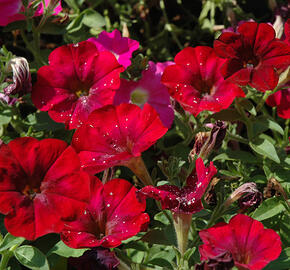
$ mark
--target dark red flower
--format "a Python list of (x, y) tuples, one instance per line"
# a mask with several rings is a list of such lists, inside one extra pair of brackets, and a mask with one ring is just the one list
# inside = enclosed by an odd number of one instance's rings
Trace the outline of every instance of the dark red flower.
[(22, 236), (29, 240), (33, 240), (48, 233), (56, 232), (60, 232), (63, 226), (63, 220), (72, 217), (84, 209), (90, 195), (90, 177), (85, 173), (80, 171), (80, 163), (77, 155), (72, 147), (68, 146), (65, 142), (55, 139), (46, 139), (39, 141), (33, 138), (27, 137), (13, 140), (8, 145), (2, 144), (0, 147), (0, 212), (6, 215), (5, 220), (5, 226), (10, 233), (16, 236)]
[(288, 19), (285, 23), (284, 27), (284, 31), (285, 37), (284, 42), (286, 42), (289, 46), (290, 44), (290, 19)]
[(284, 89), (280, 90), (273, 94), (269, 96), (267, 100), (266, 101), (267, 104), (272, 107), (277, 107), (277, 113), (281, 118), (288, 119), (290, 118), (290, 88), (286, 89)]
[(169, 89), (170, 95), (180, 103), (184, 109), (190, 112), (195, 116), (205, 110), (216, 112), (229, 107), (236, 96), (244, 96), (243, 91), (237, 86), (224, 80), (224, 79), (220, 72), (221, 67), (225, 62), (225, 60), (217, 57), (213, 49), (205, 46), (199, 46), (194, 48), (190, 47), (185, 48), (175, 56), (175, 61), (176, 65), (171, 65), (166, 68), (162, 77), (162, 83), (166, 85)]
[(223, 58), (227, 59), (221, 69), (223, 76), (230, 82), (240, 85), (246, 85), (248, 84), (260, 91), (273, 90), (278, 83), (279, 75), (277, 71), (281, 71), (289, 66), (290, 62), (290, 47), (285, 43), (275, 38), (275, 30), (269, 25), (265, 23), (247, 22), (238, 27), (237, 33), (229, 32), (223, 33), (214, 43), (214, 49), (217, 55)]
[(182, 213), (191, 214), (201, 211), (203, 208), (202, 204), (201, 199), (211, 179), (216, 173), (217, 171), (212, 162), (210, 164), (209, 168), (205, 167), (202, 159), (198, 158), (196, 161), (195, 173), (191, 175), (187, 180), (187, 184), (185, 187), (181, 188), (171, 185), (164, 185), (156, 187), (152, 186), (147, 186), (141, 189), (139, 193), (140, 193), (148, 197), (154, 198), (156, 200), (161, 201), (162, 209), (169, 209), (174, 212), (178, 213)]
[(115, 247), (121, 244), (121, 241), (129, 238), (135, 235), (146, 227), (149, 221), (149, 216), (145, 213), (146, 203), (144, 199), (135, 197), (137, 189), (127, 181), (122, 179), (113, 179), (103, 185), (100, 180), (97, 179), (92, 182), (92, 195), (85, 211), (80, 215), (76, 221), (69, 222), (65, 224), (64, 229), (61, 234), (62, 239), (69, 247), (76, 248), (101, 246), (109, 248)]
[(235, 262), (235, 265), (240, 269), (259, 270), (266, 266), (269, 262), (278, 258), (281, 252), (281, 241), (279, 236), (273, 229), (264, 229), (263, 224), (260, 222), (242, 214), (238, 214), (229, 221), (229, 224), (221, 222), (208, 229), (200, 231), (199, 234), (204, 244), (199, 247), (202, 261), (215, 257), (227, 251), (231, 253)]
[(90, 112), (105, 105), (113, 103), (114, 94), (120, 83), (119, 74), (124, 70), (117, 61), (115, 57), (112, 53), (105, 51), (100, 53), (92, 42), (86, 41), (76, 44), (71, 44), (59, 47), (52, 52), (49, 57), (49, 65), (41, 67), (38, 71), (37, 76), (37, 81), (33, 88), (32, 97), (33, 102), (37, 108), (43, 111), (48, 111), (51, 118), (57, 122), (65, 123), (69, 129), (75, 128), (81, 125), (87, 118)]
[(130, 104), (122, 104), (117, 106), (109, 105), (102, 108), (98, 109), (91, 113), (86, 123), (76, 130), (72, 140), (72, 144), (79, 154), (83, 169), (93, 174), (101, 171), (107, 168), (118, 165), (128, 166), (128, 164), (132, 158), (141, 156), (141, 153), (147, 149), (166, 133), (167, 129), (162, 123), (158, 116), (157, 112), (149, 105), (145, 104), (142, 110), (138, 105)]

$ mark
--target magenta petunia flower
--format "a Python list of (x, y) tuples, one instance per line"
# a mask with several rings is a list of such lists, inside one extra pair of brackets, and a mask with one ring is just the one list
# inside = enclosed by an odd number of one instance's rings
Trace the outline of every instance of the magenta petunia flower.
[(120, 88), (116, 92), (114, 100), (114, 104), (118, 105), (122, 103), (132, 103), (137, 105), (142, 108), (146, 102), (149, 104), (157, 111), (162, 122), (166, 127), (170, 127), (174, 119), (174, 111), (171, 105), (170, 100), (170, 96), (167, 89), (161, 82), (161, 76), (166, 66), (174, 63), (169, 61), (167, 62), (154, 64), (156, 63), (149, 61), (149, 68), (142, 72), (142, 78), (138, 81), (128, 81), (122, 78), (121, 81)]
[(131, 65), (131, 61), (132, 53), (138, 49), (139, 47), (139, 42), (136, 41), (126, 37), (122, 37), (120, 32), (116, 29), (110, 33), (105, 31), (101, 32), (97, 38), (94, 37), (87, 40), (95, 44), (99, 51), (109, 51), (113, 53), (116, 57), (119, 63), (126, 68)]
[(166, 85), (169, 89), (170, 95), (180, 103), (184, 109), (196, 116), (202, 111), (207, 110), (217, 112), (230, 106), (235, 97), (244, 95), (243, 91), (236, 85), (224, 80), (224, 79), (220, 72), (220, 68), (225, 62), (225, 60), (217, 57), (213, 49), (205, 46), (199, 46), (194, 48), (190, 47), (185, 48), (176, 55), (174, 60), (177, 65), (171, 65), (166, 68), (162, 77), (162, 83)]
[(280, 90), (273, 94), (269, 96), (267, 100), (266, 101), (267, 104), (272, 107), (277, 107), (277, 114), (282, 118), (286, 119), (290, 119), (290, 88), (286, 89), (284, 89)]
[(217, 55), (227, 60), (221, 67), (221, 72), (227, 81), (241, 85), (246, 85), (248, 84), (260, 91), (273, 90), (277, 85), (279, 78), (279, 72), (288, 67), (290, 63), (290, 47), (285, 43), (275, 38), (275, 30), (269, 24), (252, 22), (246, 22), (239, 26), (236, 33), (228, 32), (222, 34), (214, 43), (214, 49)]
[(113, 103), (115, 91), (119, 86), (120, 80), (119, 76), (123, 69), (118, 63), (113, 55), (109, 52), (99, 52), (95, 45), (90, 42), (85, 41), (77, 44), (71, 44), (59, 47), (52, 52), (49, 57), (49, 65), (41, 67), (38, 71), (37, 76), (37, 81), (33, 87), (32, 96), (32, 100), (36, 107), (43, 111), (48, 111), (51, 118), (57, 122), (65, 123), (69, 129), (77, 128), (84, 122), (92, 111), (105, 105)]
[(259, 270), (264, 268), (269, 262), (278, 258), (281, 252), (281, 241), (279, 236), (273, 229), (264, 229), (263, 224), (260, 222), (242, 214), (238, 214), (229, 221), (229, 224), (221, 222), (208, 229), (202, 230), (199, 234), (204, 244), (199, 247), (199, 253), (200, 251), (202, 261), (216, 257), (223, 253), (228, 252), (232, 255), (235, 265), (239, 269)]
[(143, 109), (133, 104), (122, 104), (118, 106), (109, 105), (96, 110), (89, 115), (87, 122), (76, 130), (71, 143), (78, 153), (80, 158), (83, 169), (88, 172), (94, 174), (110, 167), (120, 165), (130, 167), (130, 161), (137, 157), (140, 157), (142, 152), (146, 150), (168, 131), (163, 125), (156, 112), (149, 104), (145, 104)]
[[(0, 13), (0, 26), (5, 26), (10, 23), (16, 21), (20, 20), (24, 20), (26, 19), (24, 14), (25, 10), (25, 8), (23, 4), (22, 5), (22, 0), (0, 0), (0, 4), (1, 8)], [(50, 4), (53, 9), (53, 15), (57, 15), (62, 10), (61, 1), (59, 0), (45, 0), (45, 5), (47, 8)], [(44, 3), (40, 2), (33, 16), (40, 16), (42, 15), (44, 11), (43, 4)], [(30, 7), (33, 2), (32, 0), (29, 4)]]
[(139, 191), (139, 193), (152, 198), (156, 200), (161, 201), (162, 209), (169, 209), (174, 212), (177, 213), (193, 214), (202, 210), (203, 208), (202, 204), (201, 199), (210, 181), (217, 171), (212, 162), (210, 164), (209, 168), (205, 167), (202, 159), (198, 158), (196, 161), (196, 165), (195, 172), (187, 178), (187, 183), (185, 187), (181, 188), (171, 185), (162, 185), (157, 187), (151, 186), (146, 186)]
[(2, 144), (0, 147), (0, 212), (6, 215), (4, 223), (7, 229), (12, 235), (24, 237), (29, 240), (33, 240), (43, 235), (54, 232), (60, 232), (63, 227), (63, 220), (74, 217), (78, 212), (83, 211), (90, 196), (90, 176), (84, 172), (80, 172), (80, 163), (78, 157), (73, 148), (61, 140), (53, 139), (45, 139), (41, 141), (30, 137), (23, 137), (11, 141), (8, 145)]
[(62, 239), (64, 243), (73, 248), (78, 248), (102, 246), (108, 248), (112, 248), (120, 245), (122, 240), (128, 239), (147, 227), (149, 220), (149, 216), (145, 213), (146, 201), (136, 197), (136, 193), (137, 189), (127, 181), (122, 179), (113, 179), (103, 185), (100, 180), (96, 179), (92, 184), (92, 194), (85, 211), (74, 221), (66, 223), (61, 234)]
[(13, 20), (17, 20), (17, 15), (20, 11), (22, 6), (22, 1), (20, 0), (0, 0), (0, 7), (1, 5), (0, 14), (0, 26), (5, 26), (9, 23), (15, 21)]

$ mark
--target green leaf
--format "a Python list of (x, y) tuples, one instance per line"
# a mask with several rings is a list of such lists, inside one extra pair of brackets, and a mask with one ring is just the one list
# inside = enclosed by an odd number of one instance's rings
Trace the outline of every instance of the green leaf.
[(147, 232), (141, 239), (143, 241), (147, 242), (151, 244), (171, 245), (175, 245), (176, 243), (176, 238), (174, 228), (171, 226), (167, 226), (166, 228), (162, 230), (158, 229), (154, 229)]
[(284, 205), (282, 204), (280, 199), (276, 197), (272, 197), (264, 201), (254, 212), (252, 216), (252, 218), (257, 219), (255, 220), (261, 221), (272, 217), (286, 210)]
[(49, 265), (46, 256), (38, 249), (32, 246), (26, 245), (19, 247), (14, 251), (14, 254), (16, 258), (21, 264), (30, 269), (35, 270), (49, 270)]
[(5, 110), (1, 112), (0, 117), (0, 125), (4, 125), (9, 123), (11, 120), (12, 116), (12, 112), (9, 110)]
[(274, 270), (272, 269), (279, 270), (285, 270), (289, 269), (290, 261), (290, 247), (283, 249), (278, 259), (269, 263), (265, 268), (262, 269), (266, 270)]
[(156, 265), (162, 267), (162, 269), (173, 269), (173, 267), (169, 261), (163, 258), (155, 258), (151, 260), (147, 263), (149, 264)]
[(184, 254), (184, 256), (183, 256), (185, 260), (189, 261), (191, 257), (194, 253), (196, 249), (196, 247), (195, 247), (188, 249)]
[(246, 99), (242, 99), (240, 102), (240, 105), (244, 107), (245, 109), (246, 110), (251, 114), (255, 116), (256, 116), (257, 113), (256, 112), (255, 106), (253, 104), (250, 100)]
[(240, 150), (233, 151), (229, 149), (228, 149), (224, 152), (226, 153), (222, 153), (214, 157), (212, 161), (221, 160), (240, 160), (246, 163), (258, 163), (259, 161), (255, 156), (248, 152)]
[(270, 129), (279, 133), (283, 136), (284, 135), (284, 131), (280, 125), (274, 121), (265, 116), (262, 116), (258, 118), (253, 122), (253, 130), (254, 136), (255, 136), (269, 129)]
[[(230, 121), (236, 121), (241, 119), (241, 115), (234, 109), (224, 109), (226, 110), (221, 110), (221, 111), (211, 115), (209, 118), (214, 118), (215, 120)], [(207, 119), (204, 121), (207, 122)]]
[(54, 253), (58, 255), (66, 258), (71, 257), (78, 257), (82, 256), (84, 252), (88, 250), (89, 249), (75, 249), (71, 248), (66, 245), (61, 241), (59, 241), (59, 242), (55, 244), (47, 254), (47, 257)]
[(263, 156), (265, 156), (274, 161), (277, 163), (280, 163), (280, 160), (278, 156), (275, 148), (273, 144), (268, 140), (260, 135), (252, 140), (249, 144), (252, 149), (259, 154)]
[(4, 238), (0, 245), (0, 252), (4, 251), (15, 245), (19, 245), (23, 243), (25, 240), (25, 238), (21, 237), (16, 237), (12, 235), (9, 233), (7, 233)]
[(94, 10), (90, 9), (86, 9), (86, 11), (83, 18), (83, 23), (87, 26), (91, 28), (100, 28), (106, 24), (104, 17), (100, 14)]

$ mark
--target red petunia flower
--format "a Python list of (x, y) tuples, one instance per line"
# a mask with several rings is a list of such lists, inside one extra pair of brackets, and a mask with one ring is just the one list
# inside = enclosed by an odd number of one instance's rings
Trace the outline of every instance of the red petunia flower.
[(76, 221), (69, 222), (65, 224), (64, 229), (61, 234), (62, 239), (64, 243), (73, 248), (93, 247), (100, 246), (111, 248), (115, 247), (121, 244), (121, 241), (129, 238), (135, 235), (142, 230), (146, 228), (149, 221), (149, 216), (145, 213), (146, 201), (136, 197), (136, 193), (137, 189), (127, 181), (122, 179), (113, 179), (103, 185), (100, 180), (97, 179), (92, 182), (92, 193), (90, 201), (82, 215), (80, 215)]
[(99, 52), (95, 45), (88, 41), (84, 41), (77, 44), (71, 44), (59, 47), (52, 52), (49, 57), (49, 65), (41, 67), (38, 71), (37, 75), (38, 77), (32, 93), (32, 100), (36, 107), (43, 111), (48, 111), (51, 118), (57, 122), (65, 123), (69, 129), (77, 128), (86, 120), (90, 112), (105, 105), (113, 103), (115, 91), (119, 87), (120, 81), (119, 74), (125, 69), (118, 64), (114, 55), (109, 52)]
[(217, 256), (227, 251), (231, 253), (238, 269), (242, 269), (259, 270), (266, 266), (269, 262), (278, 258), (281, 252), (281, 241), (279, 236), (273, 229), (264, 229), (263, 224), (260, 222), (242, 214), (238, 214), (230, 220), (229, 224), (221, 222), (208, 229), (202, 230), (199, 234), (204, 244), (199, 247), (200, 255), (201, 253), (201, 260), (206, 260)]
[(84, 209), (89, 198), (90, 194), (90, 176), (84, 172), (80, 172), (80, 165), (78, 157), (73, 148), (69, 146), (63, 141), (55, 139), (46, 139), (39, 141), (33, 138), (27, 137), (13, 140), (8, 145), (2, 144), (0, 147), (0, 212), (6, 215), (5, 220), (5, 226), (10, 233), (16, 236), (22, 236), (29, 240), (33, 240), (48, 233), (56, 232), (60, 232), (63, 226), (63, 220), (72, 217)]
[(237, 86), (224, 80), (224, 79), (220, 72), (221, 67), (225, 62), (225, 60), (217, 57), (213, 49), (205, 46), (199, 46), (194, 48), (190, 47), (185, 48), (175, 56), (175, 61), (176, 65), (171, 65), (166, 68), (162, 77), (162, 83), (166, 85), (169, 89), (170, 95), (180, 103), (184, 109), (196, 116), (202, 111), (207, 110), (216, 112), (229, 107), (236, 96), (244, 96), (244, 92)]
[(214, 43), (214, 49), (217, 55), (223, 58), (227, 59), (221, 70), (224, 77), (230, 82), (240, 85), (246, 85), (248, 84), (260, 91), (273, 90), (276, 86), (279, 79), (279, 72), (288, 67), (290, 63), (290, 47), (285, 43), (275, 38), (275, 30), (269, 25), (265, 23), (247, 22), (238, 27), (237, 33), (227, 32), (222, 34)]
[(209, 168), (205, 167), (202, 159), (198, 158), (196, 161), (195, 173), (191, 175), (187, 180), (187, 184), (185, 187), (181, 188), (171, 185), (164, 185), (156, 187), (152, 186), (147, 186), (141, 189), (140, 193), (148, 197), (154, 198), (156, 200), (161, 201), (162, 209), (169, 209), (174, 212), (177, 213), (193, 214), (202, 210), (203, 208), (202, 204), (201, 199), (210, 181), (217, 171), (212, 162), (210, 164)]
[(286, 42), (290, 47), (290, 19), (288, 19), (285, 23), (284, 27), (284, 31), (285, 37), (284, 42)]
[(167, 129), (162, 123), (158, 116), (157, 112), (149, 105), (145, 104), (143, 109), (133, 104), (122, 104), (117, 106), (109, 105), (102, 108), (98, 109), (91, 113), (86, 123), (76, 130), (71, 143), (78, 153), (80, 158), (83, 169), (88, 172), (94, 174), (110, 167), (118, 165), (127, 166), (131, 168), (129, 164), (135, 158), (141, 156), (141, 153), (147, 149), (166, 133)]
[(286, 119), (290, 119), (290, 88), (286, 89), (284, 89), (280, 90), (273, 94), (269, 96), (267, 100), (266, 101), (267, 104), (272, 107), (277, 107), (277, 114), (282, 118)]

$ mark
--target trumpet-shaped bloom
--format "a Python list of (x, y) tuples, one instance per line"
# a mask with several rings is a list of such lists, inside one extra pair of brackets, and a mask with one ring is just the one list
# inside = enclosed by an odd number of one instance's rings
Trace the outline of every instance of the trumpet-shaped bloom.
[(92, 182), (92, 194), (85, 211), (78, 217), (76, 221), (69, 222), (65, 224), (64, 229), (61, 234), (62, 240), (69, 246), (73, 248), (93, 247), (100, 246), (111, 248), (115, 247), (121, 244), (121, 241), (129, 238), (135, 235), (142, 230), (146, 228), (149, 221), (149, 216), (144, 212), (146, 207), (146, 201), (136, 197), (136, 193), (137, 189), (127, 181), (122, 179), (113, 179), (103, 185), (100, 180), (97, 179)]
[(269, 96), (267, 100), (266, 101), (267, 104), (272, 107), (277, 107), (277, 113), (281, 118), (288, 119), (290, 118), (290, 88), (286, 89), (284, 89), (280, 90), (273, 94)]
[(123, 69), (118, 63), (113, 54), (109, 52), (99, 52), (95, 45), (87, 41), (76, 44), (71, 44), (59, 47), (52, 52), (49, 57), (49, 65), (41, 67), (38, 71), (37, 76), (37, 81), (33, 88), (32, 95), (32, 100), (37, 108), (43, 111), (48, 111), (51, 118), (57, 122), (65, 123), (69, 129), (77, 128), (86, 120), (90, 112), (105, 105), (113, 103), (115, 91), (119, 86), (120, 80), (119, 76)]
[(98, 37), (99, 38), (91, 38), (87, 40), (95, 44), (99, 51), (109, 51), (113, 53), (116, 57), (119, 63), (126, 68), (131, 65), (131, 61), (132, 53), (139, 48), (139, 42), (136, 41), (126, 37), (122, 37), (120, 32), (116, 29), (110, 33), (105, 31), (101, 32)]
[(33, 240), (48, 233), (56, 232), (60, 232), (63, 226), (63, 220), (71, 218), (80, 211), (83, 211), (90, 196), (90, 175), (80, 171), (80, 163), (77, 155), (72, 147), (68, 146), (65, 142), (55, 139), (46, 139), (39, 141), (34, 138), (27, 137), (13, 140), (8, 145), (2, 144), (0, 147), (0, 212), (6, 215), (5, 220), (5, 226), (10, 233), (16, 236), (22, 236), (29, 240)]
[(225, 223), (219, 223), (208, 229), (200, 231), (199, 234), (204, 244), (199, 247), (199, 249), (201, 256), (201, 260), (206, 260), (217, 256), (225, 252), (230, 252), (234, 260), (236, 266), (241, 269), (259, 270), (266, 266), (269, 262), (278, 258), (281, 252), (281, 241), (279, 236), (273, 229), (264, 229), (263, 224), (260, 222), (242, 214), (238, 214), (229, 221), (229, 224)]
[(149, 104), (157, 111), (162, 122), (166, 127), (170, 127), (174, 119), (174, 111), (171, 105), (170, 96), (166, 87), (161, 84), (161, 76), (166, 66), (171, 64), (174, 62), (155, 63), (149, 60), (149, 69), (142, 72), (142, 78), (138, 81), (128, 81), (122, 78), (120, 87), (117, 91), (114, 100), (114, 104), (118, 105), (122, 103), (132, 103), (137, 105), (142, 108), (146, 102)]
[(202, 204), (201, 199), (210, 181), (217, 171), (212, 162), (210, 164), (209, 168), (205, 167), (202, 159), (200, 158), (196, 160), (196, 166), (195, 171), (187, 180), (187, 184), (185, 187), (181, 188), (171, 185), (164, 185), (156, 187), (152, 186), (147, 186), (141, 189), (139, 193), (152, 198), (156, 200), (161, 201), (162, 209), (169, 209), (174, 212), (178, 213), (182, 213), (191, 214), (201, 211), (203, 208)]
[(76, 130), (71, 143), (78, 153), (80, 158), (83, 169), (93, 174), (101, 171), (107, 168), (118, 165), (126, 165), (132, 158), (141, 156), (141, 153), (146, 150), (168, 131), (163, 125), (156, 112), (150, 105), (145, 104), (143, 109), (133, 104), (122, 104), (118, 106), (109, 105), (96, 110), (90, 114), (86, 123)]
[(220, 72), (221, 67), (225, 62), (225, 60), (217, 57), (213, 49), (205, 46), (199, 46), (194, 48), (191, 47), (187, 47), (177, 54), (174, 60), (177, 65), (171, 65), (166, 68), (162, 77), (162, 83), (166, 85), (169, 89), (170, 95), (180, 103), (184, 109), (196, 116), (202, 111), (207, 110), (216, 112), (229, 107), (236, 96), (244, 96), (243, 91), (236, 85), (224, 80), (224, 79)]
[(223, 33), (214, 43), (214, 49), (217, 55), (227, 60), (222, 66), (221, 71), (224, 77), (227, 81), (241, 85), (246, 85), (248, 84), (260, 91), (273, 90), (276, 86), (279, 79), (279, 72), (288, 67), (290, 63), (290, 47), (285, 43), (275, 38), (275, 30), (269, 25), (265, 23), (247, 22), (238, 27), (237, 33), (229, 32)]

